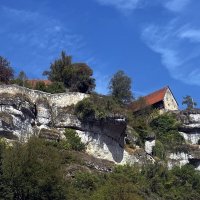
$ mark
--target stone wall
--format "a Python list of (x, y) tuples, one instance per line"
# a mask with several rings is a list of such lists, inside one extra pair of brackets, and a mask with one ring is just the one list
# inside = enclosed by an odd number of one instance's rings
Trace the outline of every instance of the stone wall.
[(12, 84), (14, 85), (0, 85), (0, 94), (7, 93), (8, 95), (8, 93), (13, 95), (20, 94), (27, 96), (33, 103), (35, 103), (40, 99), (47, 99), (49, 103), (50, 107), (51, 106), (55, 105), (59, 107), (64, 107), (76, 104), (80, 101), (89, 96), (88, 94), (80, 93), (76, 92), (72, 92), (56, 94), (51, 94), (40, 91), (30, 89), (16, 85)]

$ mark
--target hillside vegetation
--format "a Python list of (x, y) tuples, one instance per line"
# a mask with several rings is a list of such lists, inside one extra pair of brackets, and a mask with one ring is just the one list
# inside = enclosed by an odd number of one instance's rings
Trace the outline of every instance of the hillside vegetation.
[(114, 200), (157, 199), (192, 199), (196, 200), (200, 198), (200, 174), (192, 166), (188, 165), (181, 168), (177, 167), (170, 171), (163, 165), (158, 163), (145, 166), (141, 169), (136, 166), (117, 166), (112, 168), (112, 172), (100, 172), (92, 167), (88, 167), (78, 154), (71, 149), (84, 150), (84, 148), (78, 148), (75, 146), (80, 146), (80, 141), (73, 136), (68, 140), (60, 144), (49, 142), (36, 138), (31, 138), (28, 143), (24, 144), (16, 143), (11, 147), (7, 146), (5, 142), (1, 141), (0, 150), (0, 184), (1, 190), (0, 195), (1, 199), (69, 199), (92, 200), (96, 199), (101, 200)]

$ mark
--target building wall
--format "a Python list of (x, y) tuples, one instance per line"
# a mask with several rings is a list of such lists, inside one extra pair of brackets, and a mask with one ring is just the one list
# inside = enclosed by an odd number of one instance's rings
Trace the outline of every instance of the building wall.
[(164, 100), (164, 104), (165, 110), (173, 110), (171, 111), (175, 110), (178, 110), (178, 105), (172, 94), (170, 90), (168, 89), (165, 95)]

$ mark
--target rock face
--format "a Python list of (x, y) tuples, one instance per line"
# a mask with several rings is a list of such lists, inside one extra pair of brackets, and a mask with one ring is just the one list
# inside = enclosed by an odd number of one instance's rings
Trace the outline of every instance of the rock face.
[(180, 112), (180, 119), (183, 123), (183, 124), (180, 129), (180, 132), (181, 134), (185, 139), (188, 143), (194, 144), (198, 144), (198, 142), (200, 138), (200, 110), (198, 109), (193, 109), (195, 110), (188, 111), (184, 111)]
[(125, 119), (121, 118), (108, 118), (100, 121), (96, 120), (84, 122), (80, 121), (73, 113), (71, 108), (78, 102), (89, 96), (81, 93), (75, 93), (53, 94), (55, 95), (29, 89), (14, 85), (0, 85), (0, 135), (10, 140), (14, 140), (27, 141), (31, 135), (37, 135), (40, 137), (52, 140), (60, 140), (63, 136), (62, 131), (66, 128), (72, 128), (76, 130), (81, 139), (86, 145), (88, 153), (98, 158), (106, 159), (114, 162), (123, 164), (128, 163), (132, 164), (136, 162), (140, 164), (147, 161), (150, 156), (142, 149), (136, 148), (135, 151), (129, 152), (125, 150), (126, 125), (127, 126)]
[(182, 124), (179, 129), (179, 133), (184, 137), (186, 144), (184, 145), (176, 152), (169, 153), (168, 158), (168, 165), (170, 169), (173, 165), (177, 165), (181, 166), (188, 163), (194, 165), (197, 170), (200, 170), (200, 145), (199, 147), (200, 141), (200, 109), (194, 109), (192, 110), (188, 110), (176, 112), (178, 118), (181, 122)]

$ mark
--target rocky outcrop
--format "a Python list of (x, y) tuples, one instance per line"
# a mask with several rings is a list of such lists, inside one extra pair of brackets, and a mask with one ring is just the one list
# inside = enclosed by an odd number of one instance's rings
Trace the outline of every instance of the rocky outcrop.
[(125, 138), (127, 137), (126, 126), (127, 126), (126, 121), (123, 117), (109, 117), (103, 120), (91, 120), (84, 122), (78, 119), (73, 113), (74, 104), (89, 96), (85, 94), (79, 93), (53, 94), (55, 95), (29, 89), (14, 85), (0, 85), (0, 135), (10, 140), (14, 140), (27, 141), (30, 136), (35, 135), (50, 140), (54, 140), (58, 141), (64, 137), (62, 133), (65, 128), (71, 128), (76, 130), (82, 141), (87, 147), (86, 151), (95, 157), (123, 164), (128, 163), (132, 164), (137, 162), (141, 164), (148, 161), (150, 157), (144, 150), (137, 147), (131, 152), (126, 151), (125, 144)]
[(26, 140), (28, 139), (30, 133), (30, 135), (34, 134), (34, 129), (33, 127), (35, 123), (35, 116), (36, 112), (35, 105), (31, 102), (29, 98), (23, 95), (19, 94), (17, 94), (14, 96), (10, 94), (6, 93), (2, 93), (1, 95), (0, 93), (0, 135), (6, 138), (11, 139)]
[(168, 153), (168, 164), (169, 168), (171, 168), (176, 165), (180, 166), (180, 167), (186, 164), (191, 164), (198, 170), (200, 170), (200, 146), (198, 145), (185, 144), (178, 148), (176, 152), (172, 152)]
[(187, 143), (194, 144), (198, 144), (198, 142), (200, 139), (200, 109), (195, 109), (191, 110), (181, 111), (178, 115), (179, 118), (182, 124), (180, 128), (179, 129), (180, 133), (185, 139)]
[(192, 164), (198, 170), (200, 170), (200, 145), (199, 147), (200, 141), (200, 109), (194, 109), (192, 110), (188, 110), (180, 111), (176, 112), (177, 117), (181, 124), (179, 128), (179, 133), (184, 137), (186, 144), (179, 147), (178, 148), (175, 152), (168, 152), (168, 164), (169, 168), (171, 168), (175, 165), (182, 166), (188, 163)]

